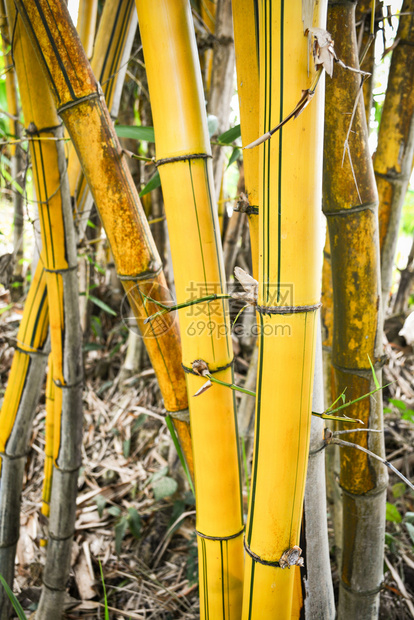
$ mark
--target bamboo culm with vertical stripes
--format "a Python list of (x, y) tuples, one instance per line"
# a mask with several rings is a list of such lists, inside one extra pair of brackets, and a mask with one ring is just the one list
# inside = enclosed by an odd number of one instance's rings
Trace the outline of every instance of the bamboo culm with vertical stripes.
[[(313, 371), (318, 308), (320, 299), (320, 275), (319, 211), (321, 192), (321, 175), (323, 104), (322, 92), (317, 93), (311, 105), (292, 123), (287, 125), (260, 147), (259, 198), (259, 268), (258, 272), (259, 354), (257, 387), (255, 441), (250, 502), (246, 528), (243, 620), (267, 617), (291, 618), (295, 572), (284, 568), (299, 562), (299, 539), (309, 442)], [(259, 2), (260, 114), (259, 136), (277, 125), (296, 104), (301, 93), (312, 81), (313, 75), (308, 76), (308, 39), (304, 32), (301, 4), (281, 1)], [(324, 2), (315, 7), (313, 26), (324, 27)], [(295, 306), (295, 314), (286, 314), (282, 306)]]

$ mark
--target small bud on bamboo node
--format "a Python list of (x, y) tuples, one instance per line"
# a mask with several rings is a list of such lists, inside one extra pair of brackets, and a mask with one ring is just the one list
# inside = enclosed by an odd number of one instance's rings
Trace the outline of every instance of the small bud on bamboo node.
[(300, 566), (300, 567), (304, 566), (304, 559), (301, 557), (302, 551), (300, 547), (295, 545), (291, 548), (285, 551), (282, 555), (279, 561), (279, 565), (282, 569), (286, 568), (290, 568), (292, 566)]

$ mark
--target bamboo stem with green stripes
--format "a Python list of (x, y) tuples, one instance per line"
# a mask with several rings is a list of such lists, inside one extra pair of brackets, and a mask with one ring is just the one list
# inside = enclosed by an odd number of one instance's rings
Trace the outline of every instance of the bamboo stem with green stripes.
[[(38, 207), (43, 249), (40, 259), (46, 272), (52, 354), (53, 381), (55, 385), (54, 404), (53, 478), (46, 563), (43, 578), (43, 589), (38, 612), (40, 618), (54, 619), (61, 612), (67, 579), (69, 574), (71, 549), (75, 519), (78, 472), (81, 462), (82, 408), (82, 378), (81, 345), (77, 277), (77, 259), (76, 242), (63, 142), (63, 130), (45, 76), (21, 21), (17, 16), (13, 2), (7, 2), (8, 14), (15, 24), (13, 42), (13, 54), (30, 150)], [(53, 137), (57, 140), (40, 140), (44, 137)]]
[[(46, 284), (46, 278), (42, 263), (39, 261), (31, 283), (17, 337), (17, 344), (0, 413), (0, 572), (11, 587), (13, 582), (16, 548), (19, 535), (20, 511), (20, 497), (29, 439), (32, 431), (32, 423), (40, 393), (48, 355), (48, 345), (47, 340), (49, 323)], [(0, 620), (9, 620), (10, 602), (3, 588), (0, 588)]]
[[(249, 144), (257, 138), (259, 129), (259, 75), (258, 4), (257, 0), (233, 0), (233, 19), (238, 95), (239, 101), (242, 144)], [(243, 156), (246, 193), (250, 209), (258, 206), (259, 186), (259, 148), (243, 150)], [(247, 208), (249, 223), (253, 270), (253, 276), (257, 278), (259, 247), (259, 216)]]
[[(138, 0), (136, 4), (143, 47), (155, 130), (157, 159), (160, 173), (169, 233), (178, 303), (208, 294), (225, 292), (224, 268), (215, 200), (210, 150), (200, 69), (190, 7), (188, 0), (156, 0), (149, 2)], [(233, 383), (232, 363), (233, 359), (227, 301), (221, 298), (213, 303), (199, 306), (195, 314), (193, 305), (178, 312), (182, 337), (183, 364), (186, 368), (194, 459), (199, 559), (200, 613), (202, 619), (238, 619), (241, 612), (243, 568), (242, 529), (243, 525), (239, 461), (234, 394), (228, 387), (215, 384), (202, 395), (192, 398), (204, 381), (192, 364), (201, 359), (217, 378), (227, 383)]]
[[(155, 329), (154, 326), (145, 327), (143, 320), (157, 308), (151, 304), (144, 306), (141, 293), (152, 294), (162, 301), (170, 301), (161, 263), (136, 191), (99, 86), (93, 74), (72, 24), (64, 2), (60, 0), (52, 5), (42, 0), (35, 6), (31, 3), (23, 0), (16, 3), (37, 53), (41, 59), (59, 114), (63, 119), (82, 164), (83, 170), (105, 228), (108, 240), (113, 253), (119, 277), (126, 291), (140, 330), (144, 337), (150, 359), (158, 378), (166, 409), (171, 412), (179, 412), (187, 409), (187, 398), (183, 371), (180, 364), (180, 339), (174, 317), (169, 317)], [(182, 442), (188, 442), (188, 431)], [(187, 431), (188, 427), (184, 421), (183, 428)], [(61, 29), (57, 24), (65, 24)]]
[[(251, 496), (245, 537), (246, 559), (244, 582), (243, 619), (277, 618), (291, 618), (294, 571), (285, 569), (300, 562), (298, 548), (308, 453), (311, 415), (311, 403), (317, 317), (320, 298), (320, 224), (323, 94), (321, 90), (302, 114), (290, 122), (260, 147), (259, 200), (259, 293), (258, 304), (260, 332), (254, 457), (251, 486)], [(315, 76), (313, 68), (308, 75), (308, 38), (304, 31), (301, 4), (275, 0), (259, 2), (260, 80), (260, 135), (277, 125), (295, 106), (303, 90), (310, 86)], [(313, 21), (307, 27), (324, 27), (324, 2), (316, 5)], [(295, 306), (295, 313), (285, 314), (283, 306)]]
[[(323, 208), (328, 221), (331, 248), (334, 312), (332, 361), (334, 367), (336, 396), (346, 389), (347, 397), (353, 400), (374, 389), (370, 361), (374, 364), (380, 377), (382, 345), (381, 295), (377, 206), (378, 198), (368, 142), (365, 111), (360, 91), (361, 79), (358, 74), (336, 67), (333, 78), (326, 83)], [(344, 620), (354, 617), (370, 619), (378, 617), (379, 591), (382, 580), (385, 519), (385, 496), (387, 485), (387, 475), (382, 465), (362, 452), (343, 447), (340, 454), (341, 467), (340, 482), (343, 494), (343, 533), (342, 560), (338, 618)], [(327, 29), (335, 42), (336, 54), (349, 66), (358, 68), (358, 55), (354, 19), (355, 3), (347, 1), (329, 2)], [(382, 430), (382, 398), (370, 398), (358, 401), (350, 409), (350, 416), (361, 419), (367, 429)], [(382, 457), (384, 449), (382, 432), (360, 433), (350, 434), (349, 441), (362, 446)], [(355, 115), (350, 132), (350, 116), (356, 103)]]
[[(13, 181), (18, 185), (12, 188), (13, 194), (13, 206), (14, 210), (13, 225), (13, 248), (15, 253), (14, 280), (20, 285), (17, 292), (20, 297), (23, 291), (21, 287), (23, 283), (22, 272), (24, 220), (23, 205), (23, 191), (19, 191), (18, 187), (23, 185), (22, 177), (24, 165), (23, 150), (21, 144), (10, 144), (11, 164), (11, 174)], [(7, 106), (10, 115), (9, 120), (9, 130), (11, 137), (19, 141), (22, 135), (22, 129), (20, 119), (20, 110), (18, 98), (16, 79), (11, 51), (11, 36), (5, 9), (4, 0), (0, 1), (0, 28), (2, 40), (2, 47), (4, 60), (8, 69), (5, 74)]]

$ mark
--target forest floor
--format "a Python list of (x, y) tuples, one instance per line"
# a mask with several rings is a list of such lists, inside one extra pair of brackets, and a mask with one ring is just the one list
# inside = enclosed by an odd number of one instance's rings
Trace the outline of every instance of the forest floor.
[[(104, 581), (110, 618), (153, 619), (194, 619), (199, 618), (194, 498), (187, 484), (165, 423), (161, 399), (154, 373), (142, 353), (141, 372), (121, 381), (119, 376), (126, 349), (127, 329), (107, 314), (101, 312), (85, 344), (84, 428), (82, 452), (83, 462), (78, 487), (76, 530), (71, 572), (65, 604), (65, 618), (104, 619)], [(21, 535), (17, 551), (15, 590), (28, 618), (36, 609), (41, 589), (41, 577), (46, 549), (39, 544), (44, 534), (45, 519), (40, 513), (45, 441), (45, 401), (43, 392), (34, 421), (25, 476), (21, 515)], [(388, 492), (385, 576), (381, 594), (380, 618), (402, 620), (414, 617), (414, 495), (395, 475), (390, 475)], [(413, 479), (414, 471), (414, 356), (411, 349), (387, 344), (384, 383), (393, 382), (384, 392), (386, 453), (389, 460), (407, 477)], [(21, 315), (21, 306), (17, 304), (2, 314), (0, 326), (0, 379), (4, 391), (13, 355), (16, 333)], [(243, 383), (248, 364), (240, 350), (236, 360), (236, 382)], [(335, 562), (333, 532), (329, 518), (333, 576), (336, 596), (338, 588), (338, 572)], [(0, 305), (6, 306), (7, 300), (3, 295)], [(247, 513), (247, 496), (245, 492), (245, 509)]]

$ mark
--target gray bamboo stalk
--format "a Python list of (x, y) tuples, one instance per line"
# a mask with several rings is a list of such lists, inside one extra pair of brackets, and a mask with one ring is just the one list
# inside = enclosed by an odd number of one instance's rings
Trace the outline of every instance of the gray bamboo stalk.
[[(54, 469), (50, 511), (48, 541), (46, 561), (43, 577), (43, 589), (37, 613), (38, 620), (55, 620), (61, 613), (66, 585), (70, 570), (71, 550), (75, 522), (78, 473), (81, 463), (82, 427), (82, 389), (83, 375), (81, 351), (81, 337), (78, 296), (76, 236), (74, 226), (64, 147), (62, 142), (57, 141), (57, 155), (60, 178), (60, 188), (65, 235), (68, 268), (61, 273), (63, 284), (64, 323), (63, 342), (63, 368), (64, 386), (55, 386), (62, 391), (62, 410), (60, 424), (60, 434), (61, 440), (59, 453), (54, 463)], [(63, 131), (61, 127), (56, 132), (63, 138)]]
[[(318, 619), (331, 620), (335, 619), (335, 606), (329, 552), (328, 531), (327, 527), (324, 448), (324, 420), (312, 415), (308, 466), (306, 482), (304, 506), (304, 522), (303, 526), (305, 545), (305, 565), (302, 576), (304, 587), (304, 610), (306, 620), (313, 620)], [(319, 413), (324, 412), (324, 388), (322, 354), (321, 332), (319, 324), (317, 336), (312, 405), (312, 410)]]
[[(14, 577), (15, 559), (16, 549), (19, 536), (20, 512), (20, 499), (24, 469), (27, 457), (28, 444), (32, 429), (32, 424), (40, 394), (48, 357), (50, 342), (45, 340), (40, 348), (30, 353), (19, 352), (23, 355), (28, 355), (30, 359), (28, 372), (26, 376), (24, 389), (17, 407), (17, 412), (12, 432), (6, 444), (5, 451), (0, 454), (1, 462), (0, 495), (0, 572), (8, 584), (12, 585)], [(11, 609), (10, 602), (2, 586), (0, 589), (0, 620), (9, 620)]]
[[(231, 100), (234, 90), (234, 77), (235, 63), (232, 13), (231, 0), (217, 0), (217, 4), (215, 20), (215, 32), (211, 80), (207, 108), (208, 113), (218, 117), (218, 134), (228, 130)], [(213, 146), (212, 151), (215, 188), (217, 201), (219, 199), (224, 166), (225, 153), (221, 147)]]

